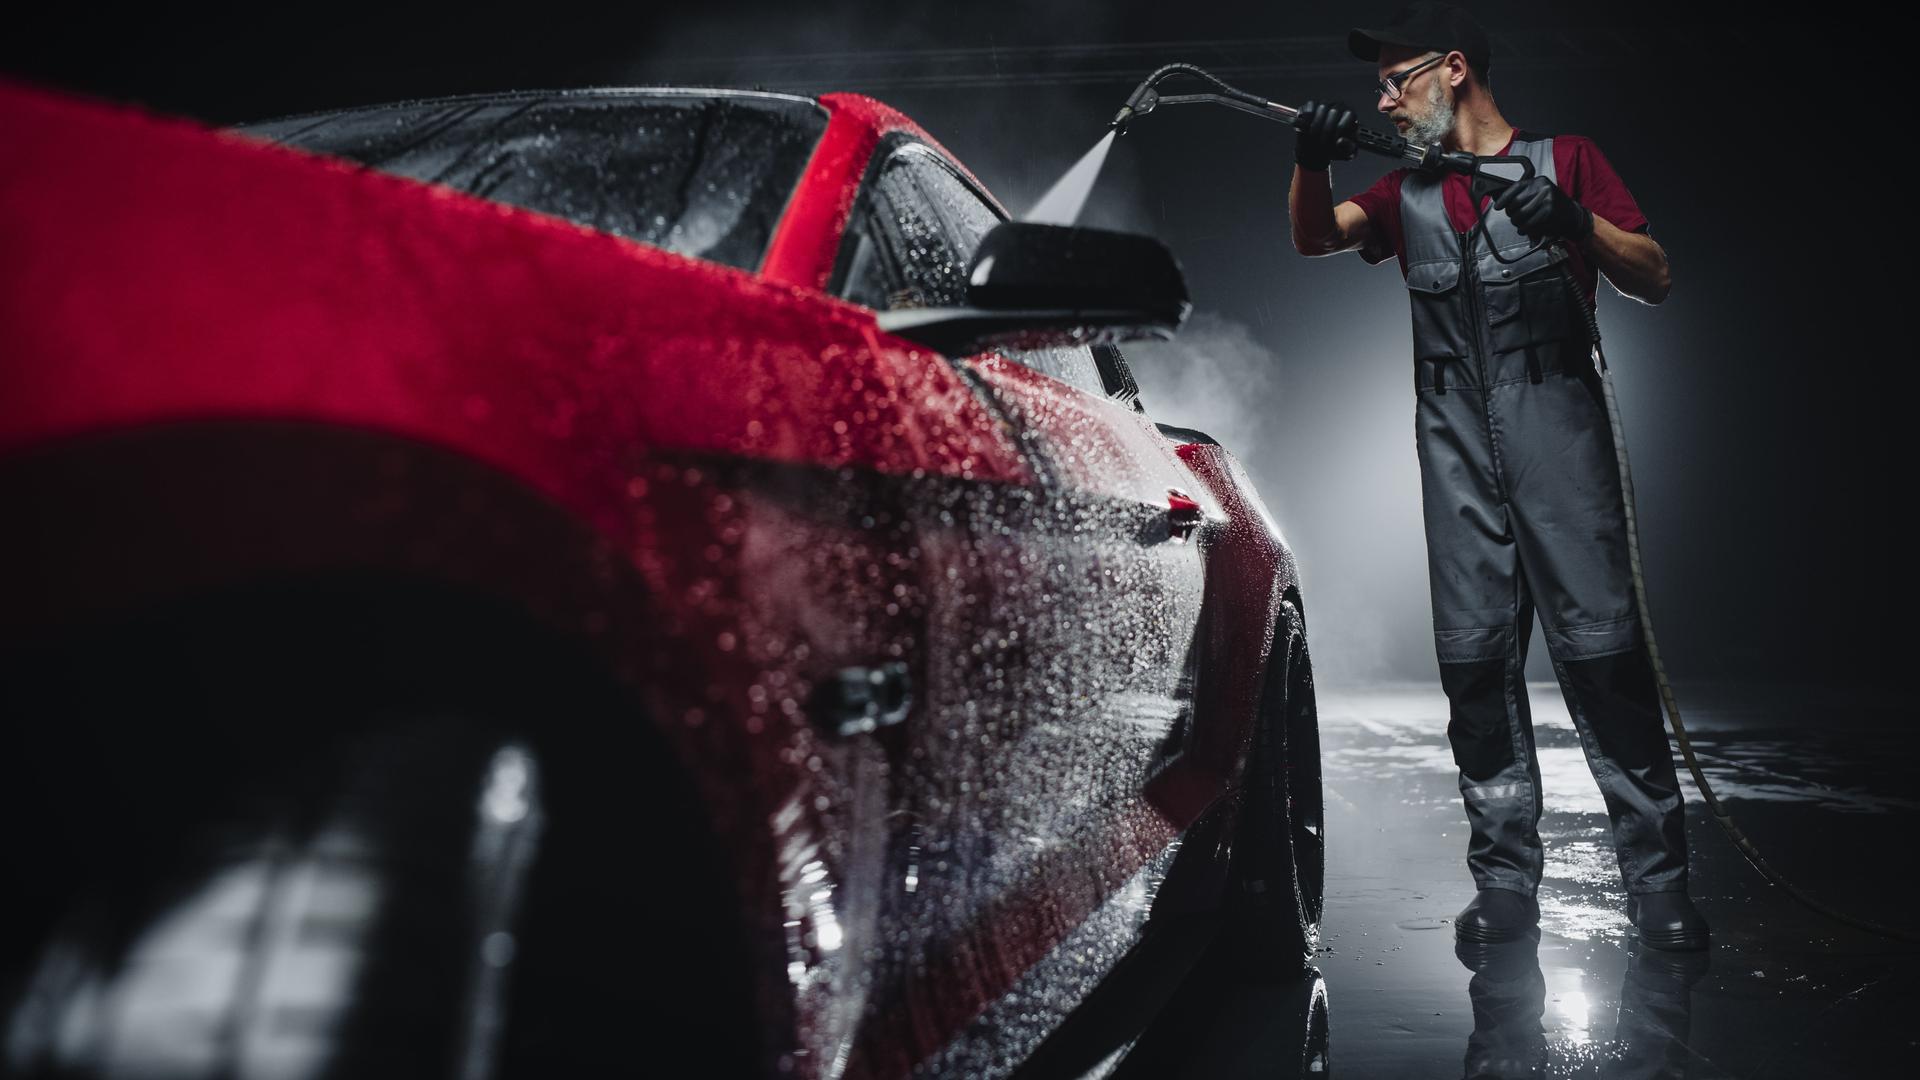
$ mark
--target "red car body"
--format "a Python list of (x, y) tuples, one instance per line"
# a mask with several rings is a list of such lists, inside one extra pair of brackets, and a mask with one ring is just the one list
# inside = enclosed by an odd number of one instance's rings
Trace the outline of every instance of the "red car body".
[[(1017, 1058), (1037, 1045), (1133, 944), (1151, 892), (1203, 817), (1232, 823), (1268, 680), (1301, 629), (1294, 560), (1237, 463), (1208, 439), (1166, 434), (1129, 402), (1089, 394), (993, 352), (953, 359), (879, 330), (873, 311), (827, 292), (875, 155), (909, 142), (953, 160), (909, 120), (870, 98), (824, 95), (827, 122), (756, 271), (732, 269), (438, 187), (171, 119), (7, 85), (0, 95), (0, 472), (12, 522), (0, 563), (0, 632), (11, 642), (200, 592), (314, 577), (408, 578), (497, 599), (568, 640), (633, 694), (630, 718), (691, 783), (687, 819), (634, 821), (636, 855), (650, 829), (695, 828), (720, 854), (753, 987), (755, 1056), (765, 1069), (807, 1076), (894, 1077)], [(832, 727), (833, 686), (887, 671), (905, 718), (872, 731)], [(1206, 842), (1225, 858), (1227, 824)]]

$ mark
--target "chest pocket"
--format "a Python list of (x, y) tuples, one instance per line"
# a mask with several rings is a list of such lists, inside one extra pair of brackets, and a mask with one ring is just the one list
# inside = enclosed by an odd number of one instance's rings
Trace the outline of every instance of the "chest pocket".
[(1457, 258), (1409, 265), (1405, 283), (1409, 291), (1412, 320), (1412, 337), (1416, 361), (1436, 361), (1470, 356), (1470, 347), (1464, 300), (1460, 286), (1460, 264)]
[(1577, 345), (1585, 341), (1587, 331), (1560, 276), (1559, 264), (1564, 261), (1564, 253), (1558, 247), (1534, 252), (1512, 265), (1501, 264), (1490, 255), (1482, 255), (1476, 268), (1482, 277), (1491, 349), (1497, 354), (1555, 342), (1567, 342)]

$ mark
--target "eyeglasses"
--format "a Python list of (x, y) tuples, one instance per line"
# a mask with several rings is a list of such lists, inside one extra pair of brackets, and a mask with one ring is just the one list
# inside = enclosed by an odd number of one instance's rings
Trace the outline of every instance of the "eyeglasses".
[(1447, 54), (1442, 54), (1417, 65), (1377, 81), (1378, 90), (1392, 101), (1400, 100), (1406, 84), (1417, 74), (1427, 68), (1446, 59)]

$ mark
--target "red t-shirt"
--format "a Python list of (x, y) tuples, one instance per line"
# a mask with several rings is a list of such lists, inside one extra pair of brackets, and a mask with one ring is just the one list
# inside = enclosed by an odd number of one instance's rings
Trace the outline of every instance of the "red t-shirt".
[[(1552, 136), (1557, 185), (1585, 207), (1623, 231), (1650, 232), (1650, 226), (1628, 190), (1594, 143), (1584, 136), (1560, 135)], [(1386, 174), (1368, 189), (1350, 199), (1366, 213), (1371, 227), (1370, 241), (1358, 250), (1368, 264), (1377, 264), (1397, 254), (1404, 277), (1406, 270), (1400, 199), (1401, 180), (1412, 170), (1402, 167)], [(1469, 176), (1448, 172), (1442, 182), (1443, 201), (1455, 230), (1464, 232), (1474, 228), (1476, 217), (1469, 198)], [(1598, 278), (1577, 248), (1572, 249), (1570, 266), (1592, 305)], [(1495, 214), (1505, 213), (1488, 209), (1492, 196), (1482, 198), (1483, 209)], [(1506, 154), (1511, 148), (1511, 140), (1499, 153)]]

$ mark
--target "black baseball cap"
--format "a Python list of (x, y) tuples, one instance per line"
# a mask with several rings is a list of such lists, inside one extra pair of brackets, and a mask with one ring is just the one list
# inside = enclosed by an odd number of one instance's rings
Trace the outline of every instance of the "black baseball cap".
[(1447, 52), (1458, 50), (1472, 63), (1484, 70), (1490, 69), (1491, 47), (1485, 31), (1468, 12), (1455, 5), (1424, 0), (1403, 7), (1393, 14), (1385, 27), (1377, 30), (1357, 29), (1350, 30), (1349, 46), (1355, 57), (1370, 62), (1378, 62), (1382, 44)]

